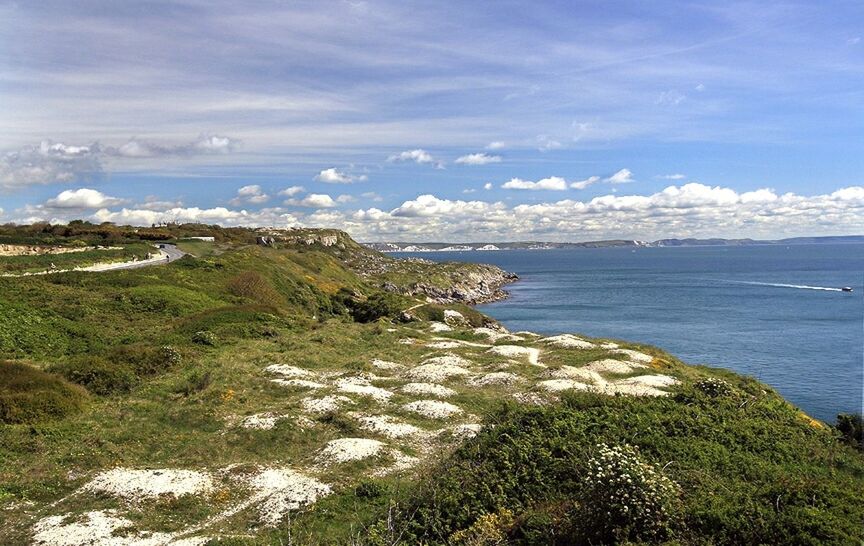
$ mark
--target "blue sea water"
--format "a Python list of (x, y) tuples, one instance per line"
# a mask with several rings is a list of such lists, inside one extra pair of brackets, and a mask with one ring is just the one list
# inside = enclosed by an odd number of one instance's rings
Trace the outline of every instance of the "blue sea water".
[[(438, 261), (463, 261), (491, 263), (518, 274), (522, 280), (509, 286), (510, 299), (477, 307), (513, 330), (529, 330), (546, 334), (576, 332), (595, 337), (606, 337), (656, 345), (689, 363), (721, 367), (757, 377), (814, 417), (833, 422), (837, 413), (861, 411), (864, 386), (864, 244), (819, 244), (780, 246), (570, 249), (562, 250), (409, 254)], [(853, 294), (829, 289), (845, 286), (853, 287)]]

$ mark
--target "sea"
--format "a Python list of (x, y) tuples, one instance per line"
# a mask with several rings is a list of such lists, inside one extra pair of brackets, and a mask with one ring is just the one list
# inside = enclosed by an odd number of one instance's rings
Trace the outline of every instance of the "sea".
[[(609, 248), (403, 253), (394, 255), (420, 257), (436, 261), (461, 261), (493, 264), (519, 275), (521, 280), (506, 287), (512, 296), (506, 300), (477, 307), (498, 320), (512, 331), (528, 330), (543, 334), (571, 332), (654, 345), (671, 353), (687, 363), (721, 367), (758, 378), (813, 417), (833, 423), (838, 413), (861, 412), (864, 401), (864, 243), (791, 245)], [(847, 286), (855, 290), (850, 293), (839, 290)]]

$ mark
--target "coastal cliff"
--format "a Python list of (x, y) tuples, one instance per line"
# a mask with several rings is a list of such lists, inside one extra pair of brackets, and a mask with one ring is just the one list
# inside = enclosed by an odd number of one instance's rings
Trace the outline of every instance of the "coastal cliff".
[(195, 255), (138, 270), (0, 279), (0, 514), (0, 544), (46, 546), (125, 545), (323, 543), (371, 546), (398, 545), (677, 543), (687, 545), (724, 544), (854, 543), (864, 538), (864, 457), (841, 430), (807, 417), (764, 383), (722, 370), (687, 365), (655, 347), (570, 333), (550, 336), (508, 330), (465, 304), (499, 296), (513, 276), (492, 266), (393, 259), (360, 247), (346, 234), (332, 230), (262, 230), (197, 226), (149, 229), (147, 236), (182, 243), (183, 236), (214, 236), (214, 241), (194, 241)]

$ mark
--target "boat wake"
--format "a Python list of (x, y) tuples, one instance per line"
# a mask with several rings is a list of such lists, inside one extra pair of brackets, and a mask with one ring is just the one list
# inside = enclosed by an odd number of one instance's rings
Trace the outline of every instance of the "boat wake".
[(743, 281), (723, 280), (720, 282), (749, 285), (774, 287), (783, 288), (814, 290), (826, 291), (843, 292), (844, 290), (840, 288), (803, 285), (776, 283), (772, 283), (749, 281)]

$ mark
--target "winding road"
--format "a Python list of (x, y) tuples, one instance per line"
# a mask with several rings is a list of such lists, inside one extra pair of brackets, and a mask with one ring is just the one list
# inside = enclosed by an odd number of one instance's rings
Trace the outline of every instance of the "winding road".
[(72, 269), (59, 269), (16, 274), (10, 273), (0, 275), (3, 277), (19, 277), (39, 275), (43, 275), (73, 271), (101, 272), (140, 268), (157, 265), (165, 265), (181, 258), (187, 254), (172, 244), (166, 243), (157, 243), (159, 254), (151, 259), (123, 262), (109, 262), (86, 267), (80, 267)]

